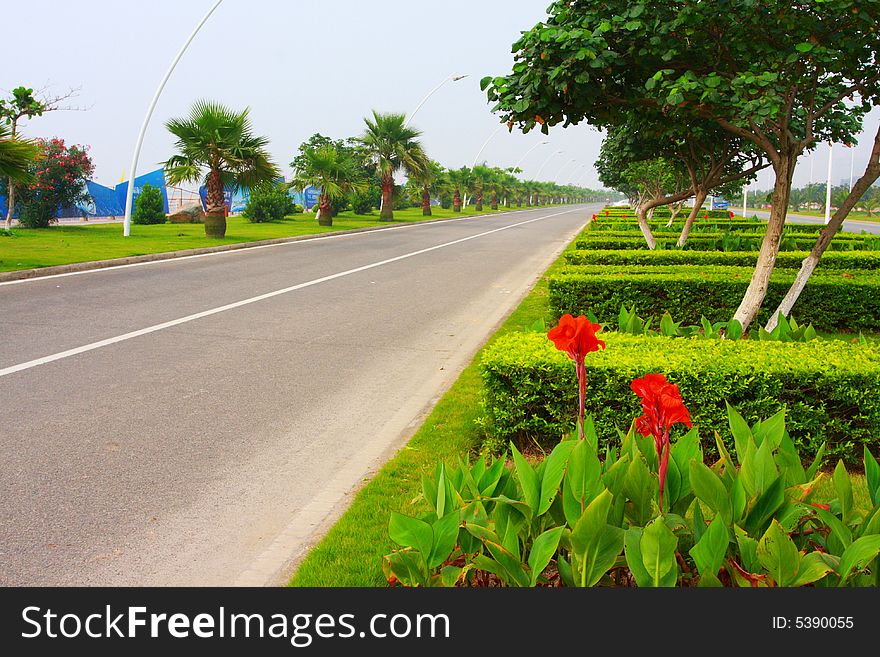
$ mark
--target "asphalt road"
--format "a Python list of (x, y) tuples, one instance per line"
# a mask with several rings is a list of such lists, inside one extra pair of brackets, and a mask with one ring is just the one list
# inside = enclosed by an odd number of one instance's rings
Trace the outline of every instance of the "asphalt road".
[[(880, 223), (857, 220), (844, 221), (843, 228), (844, 231), (859, 233), (864, 232), (875, 234), (880, 234)], [(820, 224), (824, 224), (824, 218), (793, 213), (789, 213), (787, 219), (787, 223)], [(747, 214), (750, 216), (755, 215), (762, 219), (767, 220), (770, 216), (769, 212), (749, 210)]]
[(260, 585), (280, 582), (290, 561), (337, 515), (354, 488), (404, 442), (439, 395), (453, 382), (472, 355), (597, 209), (581, 206), (420, 225), (195, 258), (0, 285), (0, 461), (0, 585)]

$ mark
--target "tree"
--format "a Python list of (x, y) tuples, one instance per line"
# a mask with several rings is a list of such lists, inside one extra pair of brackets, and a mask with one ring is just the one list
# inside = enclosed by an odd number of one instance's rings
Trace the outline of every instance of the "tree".
[[(708, 11), (705, 3), (680, 0), (651, 4), (621, 0), (582, 0), (552, 4), (549, 19), (526, 33), (515, 46), (516, 61), (511, 75), (482, 81), (503, 117), (527, 131), (539, 125), (546, 133), (552, 125), (586, 122), (601, 126), (616, 122), (622, 114), (639, 107), (663, 111), (669, 121), (684, 122), (697, 118), (715, 122), (726, 131), (754, 144), (771, 162), (776, 176), (771, 216), (752, 280), (734, 317), (747, 329), (760, 309), (768, 287), (785, 222), (792, 178), (798, 156), (824, 141), (851, 143), (864, 115), (877, 100), (879, 72), (875, 56), (880, 47), (880, 1), (828, 0), (821, 2), (726, 0), (723, 11)], [(861, 99), (855, 104), (844, 102), (858, 93)]]
[(302, 149), (302, 158), (297, 160), (293, 184), (302, 189), (313, 186), (321, 190), (319, 199), (318, 224), (324, 226), (333, 226), (333, 201), (345, 198), (349, 194), (366, 190), (367, 185), (361, 177), (362, 173), (357, 162), (350, 153), (338, 150), (335, 145), (328, 144), (317, 148), (307, 146)]
[(282, 184), (263, 184), (252, 190), (247, 204), (242, 215), (253, 223), (263, 223), (280, 221), (289, 215), (294, 214), (295, 204), (289, 193), (289, 185)]
[(468, 188), (470, 193), (474, 198), (475, 211), (482, 212), (484, 203), (484, 196), (487, 186), (491, 184), (493, 173), (491, 169), (484, 164), (473, 167), (471, 171)]
[(447, 179), (453, 195), (453, 211), (459, 214), (462, 210), (462, 192), (467, 189), (472, 171), (466, 167), (461, 167), (460, 169), (450, 170), (447, 173)]
[(421, 187), (421, 203), (423, 216), (432, 216), (431, 202), (432, 192), (442, 192), (444, 184), (444, 168), (437, 162), (433, 160), (428, 160), (425, 167), (417, 172), (413, 173), (412, 179)]
[(134, 224), (143, 225), (149, 225), (164, 224), (167, 219), (165, 211), (164, 199), (160, 189), (149, 184), (145, 184), (142, 189), (136, 200), (135, 207), (132, 220)]
[(793, 188), (791, 191), (789, 199), (789, 207), (795, 212), (799, 212), (804, 205), (808, 202), (808, 193), (806, 188), (797, 189)]
[(382, 202), (381, 219), (387, 221), (393, 220), (393, 203), (394, 175), (402, 169), (409, 176), (413, 177), (427, 167), (428, 159), (418, 139), (421, 135), (420, 131), (406, 125), (406, 116), (402, 114), (380, 114), (374, 110), (372, 119), (365, 118), (366, 130), (360, 141), (371, 158), (382, 181)]
[[(19, 122), (24, 119), (31, 119), (49, 112), (73, 109), (62, 105), (64, 102), (76, 95), (76, 90), (72, 89), (60, 95), (50, 96), (45, 91), (37, 92), (24, 86), (13, 89), (11, 98), (5, 99), (0, 99), (0, 124), (5, 124), (9, 130), (10, 139), (16, 139), (19, 133)], [(15, 196), (17, 179), (6, 175), (7, 183), (7, 213), (5, 221), (6, 228), (10, 228), (16, 203)]]
[(206, 237), (223, 238), (226, 232), (225, 189), (253, 189), (264, 183), (272, 182), (280, 177), (280, 172), (267, 151), (268, 138), (254, 135), (248, 109), (238, 112), (212, 101), (199, 101), (193, 107), (188, 118), (168, 120), (165, 127), (177, 138), (176, 147), (179, 152), (164, 163), (168, 183), (172, 184), (204, 182), (207, 187), (207, 210), (205, 222)]
[(30, 171), (31, 166), (40, 155), (40, 148), (37, 143), (12, 136), (12, 130), (10, 126), (0, 123), (0, 179), (22, 183), (30, 182), (32, 178)]
[(19, 222), (24, 226), (30, 228), (45, 228), (55, 221), (60, 209), (72, 207), (88, 199), (86, 183), (94, 171), (94, 166), (85, 147), (75, 145), (68, 148), (62, 139), (54, 138), (50, 140), (36, 140), (40, 151), (39, 157), (29, 166), (30, 182), (18, 188), (16, 199), (16, 207), (19, 213)]
[(880, 206), (880, 191), (875, 186), (864, 195), (860, 204), (861, 209), (866, 213), (868, 217), (872, 217)]

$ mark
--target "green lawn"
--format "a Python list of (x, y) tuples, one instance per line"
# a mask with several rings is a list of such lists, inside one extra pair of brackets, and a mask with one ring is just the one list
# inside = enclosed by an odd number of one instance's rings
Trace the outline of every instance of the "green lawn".
[[(227, 237), (222, 240), (205, 238), (203, 225), (176, 225), (132, 226), (132, 237), (123, 238), (121, 222), (114, 224), (93, 224), (54, 226), (44, 229), (27, 229), (15, 228), (9, 233), (0, 230), (0, 272), (47, 267), (67, 264), (208, 247), (371, 227), (390, 224), (379, 220), (378, 213), (371, 215), (355, 215), (347, 211), (335, 218), (333, 227), (319, 227), (313, 214), (297, 215), (280, 222), (254, 224), (241, 217), (231, 217), (228, 221)], [(472, 205), (459, 214), (436, 207), (430, 219), (436, 219), (494, 213), (486, 207), (482, 213), (477, 213)], [(420, 207), (396, 212), (394, 224), (410, 223), (424, 220)]]

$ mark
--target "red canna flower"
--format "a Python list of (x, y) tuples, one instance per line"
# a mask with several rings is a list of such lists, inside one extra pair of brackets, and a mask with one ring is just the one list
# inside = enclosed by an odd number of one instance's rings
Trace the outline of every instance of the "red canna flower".
[(663, 374), (648, 374), (644, 378), (634, 380), (631, 385), (633, 392), (640, 397), (643, 415), (636, 420), (636, 429), (644, 436), (653, 436), (656, 450), (658, 455), (660, 490), (660, 508), (663, 509), (663, 497), (670, 450), (669, 431), (674, 424), (683, 423), (688, 427), (692, 426), (690, 415), (684, 404), (677, 385), (670, 384)]
[(569, 314), (565, 314), (560, 320), (559, 324), (548, 332), (548, 338), (553, 341), (557, 349), (566, 353), (575, 363), (579, 386), (579, 424), (580, 438), (584, 440), (585, 401), (586, 383), (585, 359), (587, 354), (606, 348), (605, 342), (598, 339), (596, 335), (602, 328), (600, 324), (593, 324), (585, 315), (575, 318)]

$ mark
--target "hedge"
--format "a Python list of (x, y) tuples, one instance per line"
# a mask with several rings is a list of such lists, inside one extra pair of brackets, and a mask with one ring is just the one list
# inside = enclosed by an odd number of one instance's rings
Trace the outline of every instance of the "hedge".
[[(767, 226), (766, 222), (739, 218), (719, 221), (715, 220), (707, 220), (700, 218), (693, 224), (692, 231), (699, 232), (739, 231), (744, 232), (763, 232)], [(639, 223), (634, 219), (611, 217), (601, 217), (597, 220), (589, 222), (587, 230), (639, 231)], [(822, 224), (786, 223), (785, 228), (786, 233), (795, 232), (814, 236), (827, 227)], [(680, 235), (684, 222), (678, 217), (671, 227), (665, 222), (650, 221), (649, 225), (653, 231), (677, 231)], [(865, 231), (855, 233), (844, 231), (838, 235), (855, 234), (869, 234)]]
[[(818, 340), (807, 343), (778, 343), (625, 336), (612, 333), (605, 336), (607, 350), (588, 355), (586, 409), (594, 418), (599, 437), (607, 441), (616, 438), (618, 429), (626, 432), (639, 411), (639, 401), (630, 388), (631, 380), (653, 372), (664, 373), (680, 390), (707, 451), (713, 449), (715, 431), (728, 437), (725, 401), (735, 405), (750, 423), (774, 414), (783, 408), (787, 409), (786, 427), (799, 449), (808, 456), (816, 453), (822, 442), (827, 441), (829, 459), (843, 458), (850, 463), (857, 464), (865, 444), (875, 453), (880, 444), (880, 348), (873, 345), (853, 345), (840, 341)], [(547, 445), (572, 432), (576, 422), (577, 384), (573, 363), (553, 346), (543, 333), (520, 333), (503, 336), (486, 349), (480, 364), (485, 390), (487, 446), (497, 450), (513, 440), (523, 444), (534, 439)]]
[[(570, 265), (715, 265), (745, 267), (755, 267), (759, 253), (739, 251), (732, 252), (681, 250), (589, 250), (570, 251), (564, 256)], [(827, 252), (820, 260), (820, 270), (880, 269), (880, 252), (864, 251), (842, 252)], [(808, 251), (780, 252), (775, 261), (778, 268), (799, 269), (804, 259), (809, 255)]]
[[(637, 233), (614, 234), (610, 233), (587, 233), (581, 235), (576, 242), (575, 247), (581, 250), (588, 249), (615, 250), (648, 249), (644, 237)], [(734, 238), (739, 237), (739, 243), (727, 242), (718, 234), (697, 234), (691, 236), (683, 249), (703, 251), (758, 251), (763, 238), (759, 235), (753, 236), (734, 234)], [(880, 238), (856, 235), (850, 237), (844, 236), (840, 239), (835, 238), (830, 245), (830, 251), (871, 251), (880, 250)], [(786, 235), (780, 245), (780, 252), (811, 250), (815, 244), (815, 238), (797, 237)], [(677, 249), (677, 236), (673, 238), (665, 238), (661, 236), (657, 241), (657, 249), (662, 250)]]
[[(630, 207), (622, 206), (610, 206), (596, 213), (600, 217), (636, 217), (636, 210)], [(730, 210), (711, 210), (701, 212), (700, 217), (705, 217), (708, 213), (708, 218), (717, 219), (731, 219)], [(667, 217), (671, 216), (671, 210), (666, 206), (661, 206), (654, 209), (653, 217)], [(680, 211), (679, 216), (688, 216), (693, 208), (685, 207)]]
[[(587, 265), (562, 268), (549, 277), (549, 303), (555, 318), (567, 313), (578, 315), (591, 311), (603, 322), (611, 322), (618, 316), (621, 306), (635, 306), (641, 316), (658, 317), (668, 310), (675, 321), (696, 324), (704, 316), (711, 321), (726, 321), (732, 316), (742, 299), (754, 271), (747, 267), (655, 266), (594, 266)], [(853, 269), (854, 273), (816, 272), (802, 293), (793, 313), (799, 323), (811, 323), (819, 330), (880, 330), (880, 273)], [(759, 322), (765, 322), (790, 288), (796, 273), (792, 270), (776, 269), (771, 280)]]
[[(590, 239), (597, 238), (601, 239), (618, 238), (642, 237), (641, 231), (637, 227), (631, 230), (618, 230), (596, 231), (587, 229), (581, 234), (581, 239)], [(692, 234), (693, 239), (719, 239), (725, 236), (732, 237), (742, 236), (748, 239), (754, 239), (763, 240), (764, 232), (744, 231), (718, 231)], [(877, 236), (843, 232), (835, 235), (834, 240), (860, 242), (878, 240)], [(787, 230), (783, 235), (783, 239), (788, 238), (796, 240), (808, 239), (815, 243), (817, 236), (793, 230)], [(653, 236), (658, 239), (678, 239), (681, 231), (667, 230), (652, 231)]]

